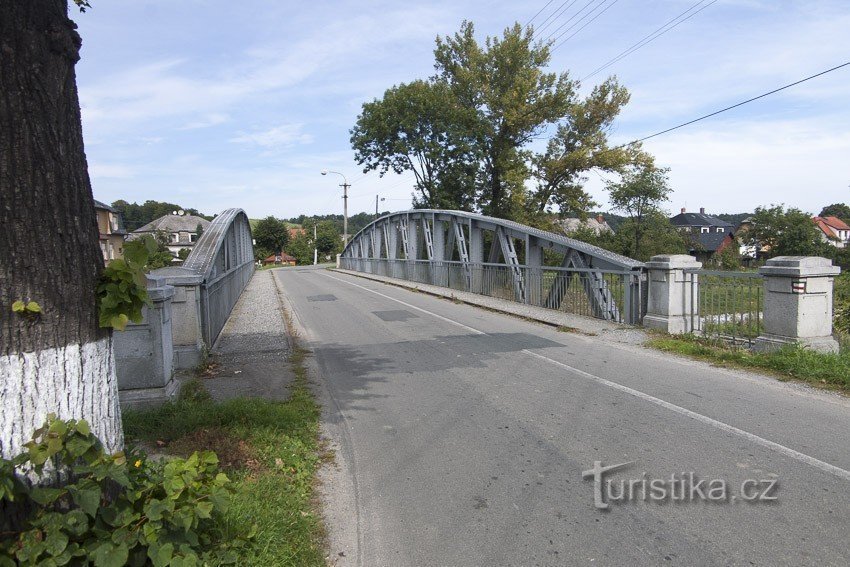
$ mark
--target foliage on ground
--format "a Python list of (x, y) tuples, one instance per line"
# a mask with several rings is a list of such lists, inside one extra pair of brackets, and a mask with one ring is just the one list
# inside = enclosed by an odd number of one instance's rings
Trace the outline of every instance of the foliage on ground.
[(219, 403), (213, 402), (205, 392), (201, 382), (195, 381), (182, 391), (179, 399), (152, 411), (124, 413), (125, 431), (129, 438), (162, 446), (163, 452), (180, 454), (208, 448), (223, 452), (221, 458), (234, 482), (236, 490), (224, 519), (230, 530), (245, 525), (257, 525), (252, 544), (243, 550), (239, 559), (239, 565), (323, 565), (322, 540), (322, 524), (315, 508), (314, 476), (320, 464), (318, 437), (319, 409), (309, 389), (303, 364), (304, 352), (297, 349), (292, 358), (295, 378), (288, 401), (279, 402), (256, 399), (237, 399)]
[(823, 353), (800, 347), (789, 346), (772, 352), (754, 352), (748, 349), (734, 346), (719, 340), (714, 340), (688, 335), (674, 336), (664, 335), (651, 338), (645, 345), (664, 351), (675, 353), (711, 362), (720, 366), (739, 368), (756, 369), (768, 372), (781, 380), (797, 380), (850, 392), (850, 352), (845, 350), (839, 354)]
[[(233, 491), (231, 480), (218, 470), (218, 459), (212, 451), (194, 452), (186, 459), (150, 460), (141, 454), (120, 452), (108, 455), (85, 421), (61, 421), (51, 415), (43, 427), (37, 430), (21, 455), (12, 461), (0, 460), (0, 498), (21, 516), (21, 520), (5, 526), (0, 541), (0, 565), (70, 565), (93, 564), (97, 566), (236, 564), (239, 548), (245, 545), (250, 534), (241, 537), (241, 527), (225, 523), (223, 517)], [(16, 476), (15, 468), (55, 482), (59, 474), (66, 482), (32, 485)]]

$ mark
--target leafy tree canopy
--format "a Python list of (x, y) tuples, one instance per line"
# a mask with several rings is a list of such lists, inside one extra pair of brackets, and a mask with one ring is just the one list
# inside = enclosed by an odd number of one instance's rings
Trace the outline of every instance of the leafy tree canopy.
[(753, 228), (748, 231), (745, 238), (749, 244), (758, 245), (767, 252), (768, 257), (783, 256), (825, 256), (830, 257), (834, 252), (833, 247), (824, 241), (819, 230), (814, 223), (810, 215), (796, 208), (786, 208), (782, 205), (772, 205), (768, 207), (758, 207), (752, 217)]
[(253, 228), (252, 232), (258, 248), (266, 249), (271, 251), (270, 253), (277, 253), (283, 250), (289, 242), (289, 230), (285, 222), (272, 216), (259, 220)]
[[(631, 165), (652, 166), (652, 158), (637, 146), (610, 148), (606, 138), (613, 121), (630, 98), (628, 92), (613, 79), (606, 80), (582, 100), (576, 93), (577, 85), (566, 73), (551, 73), (544, 71), (550, 60), (550, 45), (533, 41), (533, 30), (517, 24), (505, 30), (501, 37), (487, 38), (482, 45), (475, 39), (473, 23), (464, 22), (456, 35), (437, 38), (435, 52), (435, 77), (389, 88), (382, 99), (365, 104), (350, 137), (359, 164), (378, 173), (412, 171), (416, 179), (415, 202), (417, 206), (478, 210), (490, 215), (539, 224), (549, 207), (557, 207), (560, 213), (583, 213), (596, 204), (584, 190), (584, 173), (596, 168), (619, 173)], [(537, 155), (528, 147), (541, 136), (551, 137), (545, 151)]]
[(836, 217), (845, 222), (850, 222), (850, 206), (844, 203), (837, 203), (826, 206), (822, 209), (819, 216), (823, 217), (832, 216)]
[(175, 211), (182, 210), (188, 214), (201, 217), (212, 221), (212, 216), (205, 215), (194, 208), (185, 208), (173, 203), (164, 202), (160, 202), (153, 200), (147, 200), (143, 204), (131, 203), (124, 200), (117, 200), (112, 203), (112, 207), (116, 209), (122, 216), (126, 230), (131, 232), (160, 217), (171, 214)]

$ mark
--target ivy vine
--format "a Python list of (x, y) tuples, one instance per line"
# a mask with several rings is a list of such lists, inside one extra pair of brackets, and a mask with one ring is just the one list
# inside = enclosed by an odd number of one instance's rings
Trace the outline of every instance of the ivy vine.
[(140, 240), (125, 242), (123, 259), (112, 260), (103, 271), (97, 290), (99, 301), (99, 323), (101, 327), (109, 327), (119, 330), (124, 330), (130, 321), (138, 323), (143, 319), (142, 308), (149, 303), (145, 273), (147, 264), (151, 256), (157, 249), (157, 243), (151, 238), (144, 238)]

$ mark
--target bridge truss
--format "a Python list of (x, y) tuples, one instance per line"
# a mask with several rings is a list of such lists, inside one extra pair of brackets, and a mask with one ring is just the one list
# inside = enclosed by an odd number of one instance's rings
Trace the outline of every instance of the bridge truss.
[(389, 214), (375, 220), (352, 238), (341, 255), (340, 267), (508, 299), (527, 304), (588, 315), (608, 320), (633, 324), (639, 323), (644, 311), (646, 282), (643, 263), (577, 240), (510, 221), (460, 211), (422, 209)]

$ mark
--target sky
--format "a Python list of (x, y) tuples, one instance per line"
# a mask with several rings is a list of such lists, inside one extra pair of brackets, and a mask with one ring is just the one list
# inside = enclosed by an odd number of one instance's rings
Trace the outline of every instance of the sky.
[[(593, 76), (588, 75), (695, 4), (697, 0), (544, 0), (520, 2), (499, 0), (351, 1), (95, 0), (85, 14), (72, 13), (84, 42), (77, 70), (85, 145), (96, 200), (167, 201), (213, 214), (231, 207), (243, 208), (251, 218), (342, 213), (342, 176), (320, 171), (339, 171), (350, 184), (349, 214), (374, 210), (377, 194), (382, 212), (410, 209), (412, 177), (361, 172), (348, 139), (363, 103), (379, 98), (392, 86), (433, 75), (435, 37), (454, 34), (465, 19), (473, 22), (480, 41), (516, 23), (535, 25), (537, 39), (558, 38), (548, 70), (580, 79), (582, 94), (611, 74), (630, 90), (631, 99), (609, 134), (613, 144), (635, 140), (850, 61), (850, 5), (844, 0), (702, 0), (699, 13)], [(644, 143), (660, 165), (670, 168), (671, 198), (668, 211), (705, 209), (711, 213), (748, 212), (759, 206), (782, 203), (817, 214), (827, 204), (850, 200), (850, 66)], [(604, 175), (591, 174), (586, 189), (607, 209)]]

